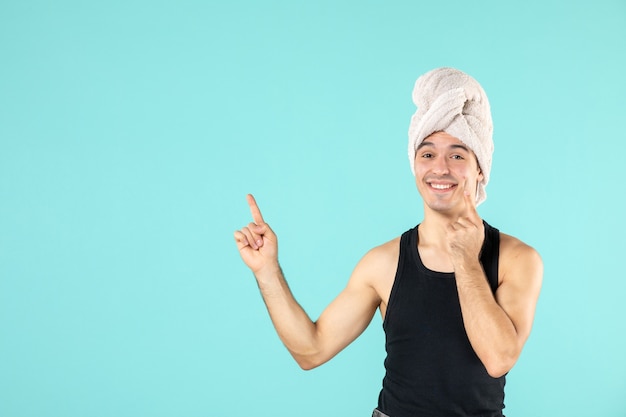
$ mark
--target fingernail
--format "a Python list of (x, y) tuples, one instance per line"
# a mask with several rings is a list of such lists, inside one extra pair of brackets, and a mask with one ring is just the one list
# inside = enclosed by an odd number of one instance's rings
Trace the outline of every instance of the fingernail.
[(256, 243), (259, 247), (263, 245), (263, 241), (260, 239), (256, 241)]

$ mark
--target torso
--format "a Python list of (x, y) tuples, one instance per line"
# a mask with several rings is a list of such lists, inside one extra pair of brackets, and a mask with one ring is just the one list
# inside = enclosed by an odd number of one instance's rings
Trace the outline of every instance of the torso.
[[(371, 276), (371, 283), (381, 300), (379, 308), (381, 315), (384, 321), (391, 291), (394, 283), (398, 264), (400, 236), (374, 249), (376, 256), (376, 264), (375, 272)], [(453, 272), (452, 265), (447, 259), (447, 254), (428, 248), (418, 244), (418, 250), (425, 266), (433, 271), (442, 272)], [(504, 278), (507, 265), (511, 257), (511, 253), (515, 247), (524, 243), (511, 236), (500, 232), (500, 258), (498, 276), (499, 284), (501, 284)]]
[[(429, 412), (442, 415), (468, 415), (501, 416), (504, 393), (504, 378), (491, 378), (474, 351), (466, 333), (457, 292), (456, 280), (448, 259), (447, 251), (419, 244), (420, 239), (419, 228), (413, 228), (401, 236), (401, 243), (395, 240), (381, 247), (383, 265), (395, 260), (395, 268), (375, 266), (380, 272), (386, 271), (374, 282), (382, 292), (380, 307), (384, 320), (386, 358), (385, 363), (386, 372), (378, 403), (378, 409), (391, 416), (408, 415), (421, 415)], [(498, 286), (500, 278), (499, 263), (500, 235), (496, 228), (488, 227), (481, 251), (480, 261), (484, 268), (486, 281), (493, 292)], [(394, 251), (386, 245), (395, 245), (398, 249)]]

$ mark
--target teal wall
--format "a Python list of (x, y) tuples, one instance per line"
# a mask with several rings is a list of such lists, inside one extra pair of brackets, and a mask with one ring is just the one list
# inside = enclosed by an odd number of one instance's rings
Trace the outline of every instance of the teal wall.
[(622, 0), (501, 2), (339, 1), (13, 1), (0, 1), (0, 417), (192, 416), (370, 416), (383, 378), (384, 337), (378, 315), (364, 335), (331, 362), (309, 373), (299, 370), (275, 335), (253, 278), (240, 261), (231, 233), (250, 221), (244, 194), (254, 192), (267, 220), (280, 236), (281, 261), (294, 293), (313, 318), (342, 289), (354, 265), (367, 250), (398, 235), (421, 220), (422, 209), (406, 157), (407, 127), (412, 112), (411, 91), (416, 76), (437, 66), (455, 66), (477, 77), (489, 95), (493, 110), (496, 148), (488, 199), (478, 210), (490, 223), (534, 246), (544, 256), (545, 278), (532, 336), (507, 382), (507, 416), (626, 417), (626, 353), (625, 198), (626, 3)]

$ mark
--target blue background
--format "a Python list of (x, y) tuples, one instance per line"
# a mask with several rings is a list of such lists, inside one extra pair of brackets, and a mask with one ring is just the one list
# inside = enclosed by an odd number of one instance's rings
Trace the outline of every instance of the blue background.
[(370, 416), (383, 378), (384, 338), (378, 314), (362, 337), (326, 365), (308, 373), (299, 369), (276, 337), (253, 278), (240, 260), (231, 233), (251, 221), (244, 194), (254, 192), (267, 220), (280, 236), (280, 259), (296, 297), (314, 319), (344, 286), (354, 265), (367, 250), (402, 233), (422, 219), (422, 207), (407, 163), (406, 146), (413, 80), (437, 66), (456, 66), (477, 78), (488, 93), (493, 111), (496, 149), (488, 200), (478, 208), (485, 220), (534, 246), (544, 256), (545, 276), (533, 333), (507, 382), (507, 416), (626, 416), (626, 317), (624, 259), (624, 186), (626, 66), (626, 4), (623, 0), (499, 2), (345, 1), (208, 1), (6, 1), (0, 1), (0, 416)]

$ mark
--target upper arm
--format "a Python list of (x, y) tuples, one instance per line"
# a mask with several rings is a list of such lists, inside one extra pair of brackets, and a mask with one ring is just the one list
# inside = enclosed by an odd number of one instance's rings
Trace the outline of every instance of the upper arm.
[(358, 337), (368, 326), (381, 302), (377, 281), (385, 279), (389, 273), (390, 266), (393, 261), (393, 254), (383, 245), (372, 250), (365, 255), (356, 266), (346, 286), (341, 292), (328, 306), (322, 313), (316, 323), (318, 346), (319, 364), (323, 363), (330, 359)]
[(500, 270), (500, 284), (496, 292), (496, 301), (509, 317), (515, 328), (517, 334), (518, 346), (520, 350), (530, 334), (543, 277), (543, 263), (538, 253), (531, 247), (518, 240), (504, 234), (501, 245)]

